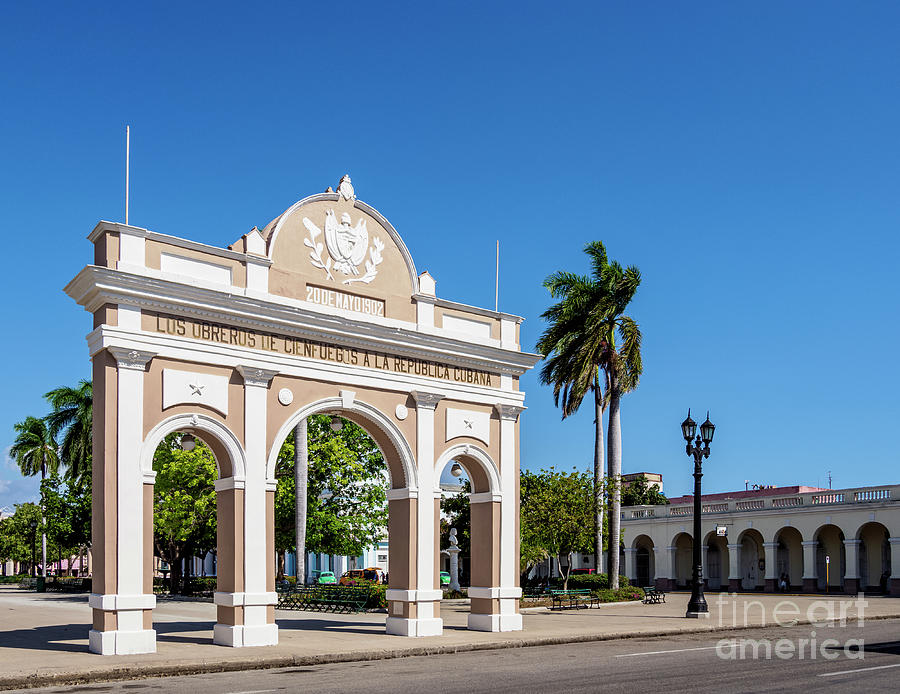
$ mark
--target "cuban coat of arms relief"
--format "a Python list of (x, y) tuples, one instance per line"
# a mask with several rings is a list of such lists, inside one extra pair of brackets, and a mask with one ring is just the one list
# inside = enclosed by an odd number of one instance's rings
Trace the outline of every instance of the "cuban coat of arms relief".
[[(377, 267), (383, 260), (382, 252), (386, 245), (377, 237), (373, 237), (371, 246), (365, 218), (361, 217), (353, 224), (350, 214), (345, 211), (338, 220), (333, 208), (326, 211), (324, 223), (324, 245), (318, 238), (323, 235), (323, 230), (307, 217), (303, 217), (303, 223), (309, 234), (304, 240), (304, 245), (311, 249), (309, 254), (311, 265), (324, 271), (328, 279), (335, 280), (334, 273), (339, 273), (348, 277), (341, 282), (348, 285), (356, 282), (371, 283), (379, 273)], [(339, 184), (338, 193), (345, 201), (355, 198), (349, 176), (344, 176)], [(364, 270), (361, 274), (360, 268), (362, 263)]]

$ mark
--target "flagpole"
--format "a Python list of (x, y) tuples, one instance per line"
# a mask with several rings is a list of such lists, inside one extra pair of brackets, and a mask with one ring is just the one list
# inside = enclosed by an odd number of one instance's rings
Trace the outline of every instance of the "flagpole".
[(125, 224), (129, 226), (129, 203), (130, 171), (130, 126), (126, 125), (126, 164), (125, 197)]
[(499, 239), (496, 242), (496, 261), (495, 284), (495, 312), (499, 312)]

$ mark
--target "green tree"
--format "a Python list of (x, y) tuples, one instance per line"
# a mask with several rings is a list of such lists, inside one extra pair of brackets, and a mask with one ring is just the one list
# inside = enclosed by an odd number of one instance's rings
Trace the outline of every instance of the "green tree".
[(668, 499), (655, 486), (651, 487), (644, 475), (641, 475), (622, 488), (622, 506), (655, 505), (659, 505), (668, 504)]
[[(36, 562), (33, 561), (33, 550), (37, 534), (42, 532), (41, 510), (38, 504), (29, 503), (16, 504), (13, 515), (3, 519), (0, 523), (0, 560), (11, 560), (28, 564), (31, 568), (32, 573)], [(33, 521), (35, 525), (34, 531), (30, 526)]]
[[(349, 420), (341, 419), (342, 427), (336, 433), (331, 427), (332, 417), (325, 415), (307, 417), (308, 465), (306, 547), (308, 552), (355, 556), (372, 546), (383, 537), (387, 527), (387, 512), (385, 466), (382, 454), (365, 430)], [(278, 553), (296, 549), (294, 470), (295, 447), (293, 431), (288, 436), (279, 453), (276, 468), (277, 485), (275, 506), (276, 526), (275, 542)]]
[(51, 406), (51, 411), (45, 418), (51, 433), (60, 443), (59, 453), (60, 461), (67, 469), (67, 475), (72, 478), (79, 478), (90, 472), (92, 453), (92, 420), (93, 406), (92, 381), (82, 379), (76, 387), (62, 386), (48, 392), (44, 396)]
[(171, 565), (170, 592), (174, 594), (182, 588), (182, 560), (208, 552), (216, 547), (216, 497), (214, 488), (217, 472), (215, 460), (209, 448), (197, 438), (194, 450), (188, 451), (180, 449), (180, 433), (174, 433), (165, 437), (155, 452), (153, 466), (157, 474), (154, 487), (154, 542), (156, 554)]
[[(9, 455), (15, 459), (23, 475), (28, 476), (41, 475), (42, 482), (50, 474), (55, 474), (59, 468), (58, 446), (45, 420), (28, 415), (25, 420), (14, 425), (16, 437), (10, 449)], [(46, 533), (42, 531), (41, 554), (42, 573), (46, 574), (46, 568), (47, 542)], [(45, 523), (41, 522), (42, 528)]]
[(539, 550), (558, 559), (563, 556), (567, 557), (567, 564), (563, 576), (563, 587), (567, 588), (574, 552), (590, 552), (593, 537), (592, 524), (594, 516), (594, 488), (592, 476), (576, 470), (568, 473), (557, 472), (552, 468), (537, 473), (523, 472), (521, 476), (521, 519), (522, 535), (530, 555), (535, 556)]
[[(598, 567), (602, 549), (602, 498), (604, 486), (602, 417), (607, 405), (609, 409), (607, 455), (612, 482), (609, 509), (609, 532), (618, 538), (620, 525), (621, 485), (621, 438), (620, 401), (623, 394), (636, 387), (643, 368), (640, 349), (642, 336), (637, 322), (623, 314), (641, 282), (640, 270), (633, 266), (625, 268), (615, 261), (609, 262), (603, 242), (593, 241), (584, 248), (592, 264), (589, 276), (560, 271), (548, 277), (543, 284), (558, 301), (541, 315), (549, 324), (538, 342), (538, 350), (546, 359), (541, 371), (541, 381), (553, 386), (555, 403), (562, 406), (564, 418), (578, 410), (585, 395), (590, 391), (594, 394), (595, 417), (594, 478), (594, 549)], [(613, 588), (618, 588), (619, 552), (615, 542), (608, 544), (608, 570)]]

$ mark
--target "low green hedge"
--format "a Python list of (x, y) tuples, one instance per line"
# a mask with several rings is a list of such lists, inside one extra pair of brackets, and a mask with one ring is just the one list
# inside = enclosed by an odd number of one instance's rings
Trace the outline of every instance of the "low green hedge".
[[(568, 583), (569, 588), (573, 589), (584, 588), (589, 588), (592, 590), (604, 590), (609, 589), (609, 578), (607, 574), (577, 574), (570, 577)], [(625, 587), (630, 585), (628, 578), (623, 575), (619, 575), (619, 587)], [(562, 584), (561, 579), (559, 579), (560, 588)]]
[(0, 576), (0, 584), (13, 584), (18, 583), (29, 577), (23, 573), (22, 575), (10, 576)]
[(601, 602), (614, 602), (643, 600), (645, 594), (642, 588), (633, 586), (620, 587), (618, 590), (603, 589), (592, 591), (593, 595), (598, 598)]

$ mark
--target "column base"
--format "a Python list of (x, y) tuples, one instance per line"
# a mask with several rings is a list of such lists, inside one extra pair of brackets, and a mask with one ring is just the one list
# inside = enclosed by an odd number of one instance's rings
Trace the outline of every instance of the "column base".
[(890, 578), (888, 581), (888, 594), (892, 596), (900, 596), (900, 578)]
[(860, 592), (860, 580), (857, 578), (845, 578), (844, 583), (844, 592), (851, 595), (855, 595)]
[(729, 592), (736, 593), (742, 591), (742, 583), (741, 579), (734, 579), (730, 578), (728, 584)]
[(123, 655), (156, 653), (156, 630), (120, 631), (116, 630), (104, 631), (91, 630), (89, 632), (89, 651), (101, 655)]
[(245, 647), (277, 645), (278, 641), (278, 626), (274, 624), (254, 625), (256, 626), (216, 624), (214, 628), (213, 640), (215, 644), (230, 647)]
[(765, 580), (764, 591), (768, 593), (772, 593), (776, 592), (777, 584), (777, 579), (773, 578), (766, 578)]
[(522, 615), (517, 613), (513, 614), (485, 614), (473, 613), (468, 616), (467, 627), (469, 630), (493, 632), (519, 631), (523, 630), (523, 624)]
[(813, 578), (802, 578), (802, 591), (805, 593), (814, 593), (818, 591), (817, 579)]
[(425, 618), (415, 619), (389, 616), (386, 620), (386, 634), (410, 637), (438, 636), (442, 635), (442, 630), (443, 620), (439, 618)]

